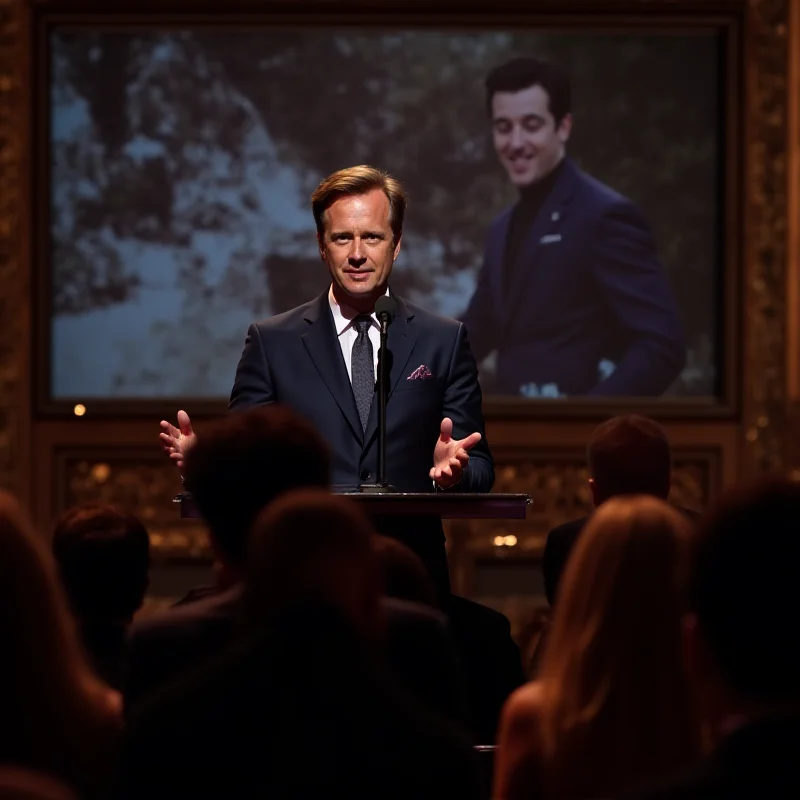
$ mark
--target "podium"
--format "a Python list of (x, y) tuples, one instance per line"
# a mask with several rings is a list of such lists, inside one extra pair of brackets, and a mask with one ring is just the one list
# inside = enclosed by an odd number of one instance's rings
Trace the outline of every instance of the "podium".
[[(530, 495), (523, 494), (485, 493), (457, 493), (453, 492), (372, 494), (351, 490), (334, 488), (333, 493), (353, 499), (370, 516), (403, 516), (434, 515), (444, 519), (526, 519), (527, 508), (531, 503)], [(184, 492), (174, 497), (173, 502), (180, 505), (180, 519), (199, 519), (200, 515), (190, 493)]]

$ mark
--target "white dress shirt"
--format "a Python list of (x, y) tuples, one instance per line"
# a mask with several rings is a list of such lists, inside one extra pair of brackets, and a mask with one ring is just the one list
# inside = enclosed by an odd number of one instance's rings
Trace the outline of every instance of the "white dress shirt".
[[(349, 378), (352, 384), (352, 348), (358, 336), (358, 332), (353, 325), (354, 319), (359, 316), (358, 312), (348, 306), (338, 304), (334, 296), (331, 284), (328, 296), (330, 306), (336, 331)], [(373, 349), (373, 363), (374, 375), (377, 380), (377, 371), (378, 353), (380, 345), (380, 325), (374, 312), (371, 316), (372, 323), (368, 332)], [(432, 479), (432, 484), (435, 491), (442, 491), (436, 482)], [(389, 292), (387, 287), (386, 296)]]
[[(353, 323), (360, 313), (346, 305), (339, 305), (334, 297), (331, 285), (328, 297), (335, 328), (348, 374), (352, 384), (352, 348), (358, 336), (358, 332)], [(368, 332), (373, 351), (373, 375), (377, 380), (377, 370), (378, 354), (380, 343), (380, 325), (374, 311), (371, 315), (372, 323)], [(390, 294), (387, 287), (386, 295)]]

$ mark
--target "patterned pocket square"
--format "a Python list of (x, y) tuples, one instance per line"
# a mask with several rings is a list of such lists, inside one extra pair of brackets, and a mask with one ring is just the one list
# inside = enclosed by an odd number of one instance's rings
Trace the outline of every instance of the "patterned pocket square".
[(426, 379), (433, 377), (433, 376), (429, 369), (425, 365), (421, 365), (413, 371), (407, 378), (407, 380)]

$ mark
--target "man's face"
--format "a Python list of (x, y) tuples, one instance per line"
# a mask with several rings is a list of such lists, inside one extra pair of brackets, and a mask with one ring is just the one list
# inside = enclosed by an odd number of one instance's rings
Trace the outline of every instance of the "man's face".
[(321, 257), (328, 266), (334, 283), (335, 294), (345, 297), (358, 306), (375, 300), (384, 293), (391, 271), (393, 263), (400, 251), (400, 240), (394, 243), (390, 222), (390, 207), (388, 198), (382, 190), (376, 189), (362, 195), (346, 196), (334, 202), (323, 214), (324, 232), (318, 239)]
[(493, 139), (495, 150), (511, 181), (518, 187), (525, 187), (541, 179), (551, 172), (563, 157), (571, 128), (571, 114), (566, 114), (557, 127), (549, 106), (549, 97), (545, 90), (537, 85), (515, 92), (496, 92), (492, 98), (492, 119)]

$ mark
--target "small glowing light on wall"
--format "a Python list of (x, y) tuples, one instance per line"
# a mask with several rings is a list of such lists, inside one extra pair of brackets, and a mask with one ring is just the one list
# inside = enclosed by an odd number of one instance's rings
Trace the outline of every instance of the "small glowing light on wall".
[(504, 545), (505, 541), (505, 537), (503, 536), (495, 536), (493, 541), (495, 546), (500, 547)]
[(509, 535), (505, 537), (505, 545), (509, 547), (514, 547), (517, 543), (517, 537), (513, 535)]
[(108, 464), (102, 463), (98, 463), (93, 466), (91, 473), (94, 480), (98, 483), (103, 483), (110, 477), (110, 468)]
[(518, 540), (516, 536), (512, 535), (507, 535), (505, 536), (494, 536), (493, 542), (496, 547), (513, 547), (517, 545)]
[(75, 404), (73, 411), (75, 416), (81, 417), (86, 414), (86, 407), (82, 404)]

